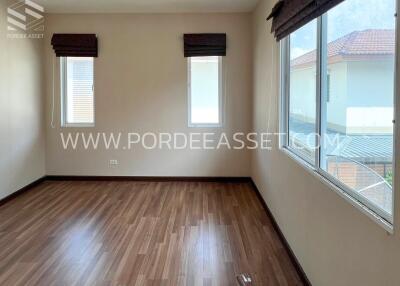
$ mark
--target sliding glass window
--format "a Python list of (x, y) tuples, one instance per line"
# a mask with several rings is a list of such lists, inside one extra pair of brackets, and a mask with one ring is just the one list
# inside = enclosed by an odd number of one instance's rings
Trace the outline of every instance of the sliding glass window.
[(288, 106), (289, 110), (288, 127), (288, 145), (293, 148), (291, 149), (310, 163), (315, 163), (315, 148), (316, 138), (315, 134), (316, 126), (316, 79), (317, 57), (316, 53), (317, 45), (317, 21), (315, 20), (291, 34), (289, 54), (290, 62), (289, 89)]
[(316, 20), (307, 24), (282, 41), (282, 98), (283, 130), (287, 135), (282, 146), (307, 162), (322, 175), (359, 202), (391, 224), (393, 220), (393, 146), (395, 82), (395, 56), (396, 0), (347, 0)]

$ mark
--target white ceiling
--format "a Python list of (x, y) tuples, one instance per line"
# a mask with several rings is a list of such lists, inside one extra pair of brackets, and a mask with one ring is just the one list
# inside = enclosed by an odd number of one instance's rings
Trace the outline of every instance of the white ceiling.
[(184, 13), (221, 12), (251, 12), (259, 0), (33, 0), (38, 4), (42, 5), (47, 13)]

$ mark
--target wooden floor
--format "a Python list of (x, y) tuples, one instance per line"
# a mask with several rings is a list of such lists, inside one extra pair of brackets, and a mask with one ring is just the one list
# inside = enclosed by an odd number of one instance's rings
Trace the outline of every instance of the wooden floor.
[(205, 285), (237, 285), (236, 276), (241, 273), (250, 273), (253, 279), (253, 285), (302, 285), (298, 275), (251, 185), (247, 183), (139, 182), (45, 182), (35, 188), (0, 207), (0, 285), (57, 285), (105, 285), (109, 286), (140, 285)]

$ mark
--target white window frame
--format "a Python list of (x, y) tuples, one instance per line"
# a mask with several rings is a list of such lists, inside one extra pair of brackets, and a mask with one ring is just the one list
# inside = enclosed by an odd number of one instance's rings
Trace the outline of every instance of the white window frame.
[(187, 85), (188, 91), (188, 127), (193, 128), (220, 128), (224, 126), (224, 102), (223, 97), (225, 90), (224, 81), (224, 61), (222, 56), (218, 56), (218, 67), (219, 71), (218, 73), (219, 91), (218, 95), (219, 109), (218, 111), (219, 115), (218, 123), (192, 123), (191, 97), (192, 99), (191, 90), (191, 57), (187, 57), (187, 77), (188, 87)]
[(95, 82), (94, 57), (93, 60), (93, 84), (92, 88), (93, 92), (93, 123), (68, 123), (67, 118), (68, 111), (67, 110), (67, 98), (68, 94), (67, 89), (67, 57), (60, 57), (60, 76), (61, 98), (61, 127), (70, 128), (88, 128), (95, 127), (95, 92), (94, 85), (95, 87)]
[[(322, 149), (318, 148), (315, 153), (315, 163), (309, 161), (304, 158), (295, 150), (289, 146), (289, 138), (288, 134), (289, 128), (290, 71), (290, 37), (288, 36), (280, 42), (280, 106), (280, 122), (279, 126), (280, 130), (280, 136), (279, 145), (281, 150), (341, 196), (380, 225), (390, 233), (394, 233), (394, 206), (397, 182), (396, 178), (396, 148), (398, 133), (397, 124), (394, 124), (393, 135), (393, 165), (392, 169), (394, 178), (392, 188), (393, 195), (392, 202), (392, 215), (376, 206), (372, 203), (320, 167), (321, 158), (323, 158)], [(317, 69), (316, 86), (317, 90), (316, 95), (316, 134), (321, 134), (322, 126), (322, 118), (327, 111), (322, 108), (326, 106), (322, 100), (326, 100), (325, 96), (327, 84), (326, 79), (327, 70), (321, 70), (321, 66), (327, 66), (326, 60), (327, 36), (327, 13), (317, 19)], [(395, 50), (395, 59), (394, 104), (394, 118), (396, 123), (397, 112), (400, 108), (396, 103), (396, 99), (400, 94), (396, 84), (399, 65), (398, 61), (399, 45), (398, 40), (399, 36), (397, 16), (395, 22), (396, 45)], [(316, 138), (316, 143), (319, 147), (319, 138)], [(396, 4), (396, 12), (398, 6)]]

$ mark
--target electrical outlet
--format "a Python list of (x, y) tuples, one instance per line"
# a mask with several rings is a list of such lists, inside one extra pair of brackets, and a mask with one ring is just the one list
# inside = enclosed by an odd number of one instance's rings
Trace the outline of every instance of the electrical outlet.
[(118, 163), (119, 165), (118, 160), (115, 160), (113, 159), (109, 161), (110, 166), (114, 166), (114, 167), (118, 165)]

